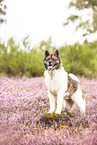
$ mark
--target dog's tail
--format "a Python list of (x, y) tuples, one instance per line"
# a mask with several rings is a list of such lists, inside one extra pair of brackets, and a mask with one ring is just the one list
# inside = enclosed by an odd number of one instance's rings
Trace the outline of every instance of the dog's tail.
[(80, 83), (80, 79), (79, 81), (78, 77), (77, 77), (73, 74), (72, 73), (68, 74), (69, 77), (74, 80), (78, 82), (79, 83)]

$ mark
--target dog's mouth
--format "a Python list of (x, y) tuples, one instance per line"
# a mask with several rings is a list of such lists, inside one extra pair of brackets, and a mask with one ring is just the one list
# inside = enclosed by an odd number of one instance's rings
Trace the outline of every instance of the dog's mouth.
[(49, 70), (54, 70), (56, 68), (53, 66), (48, 66), (48, 70), (51, 71)]
[(48, 69), (49, 71), (54, 70), (60, 67), (58, 66), (61, 64), (55, 64), (52, 66), (48, 66)]
[(53, 66), (48, 66), (48, 70), (53, 70)]

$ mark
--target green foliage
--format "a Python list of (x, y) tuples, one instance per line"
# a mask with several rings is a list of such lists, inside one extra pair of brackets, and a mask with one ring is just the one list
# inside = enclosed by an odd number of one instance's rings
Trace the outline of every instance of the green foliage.
[[(4, 0), (0, 0), (0, 23), (2, 23), (6, 21), (4, 18), (5, 14), (6, 16), (6, 8), (7, 8), (5, 4), (4, 5)], [(1, 17), (2, 15), (3, 17)]]
[(96, 59), (97, 55), (96, 54), (97, 50), (97, 43), (96, 46), (95, 45), (96, 49), (94, 49), (90, 48), (89, 44), (85, 44), (85, 43), (81, 45), (82, 44), (76, 43), (76, 44), (63, 47), (60, 50), (61, 54), (60, 54), (62, 58), (62, 62), (65, 69), (68, 73), (73, 73), (77, 75), (84, 75), (88, 77), (95, 77), (96, 75), (97, 68), (96, 66), (97, 64)]
[(82, 0), (84, 1), (80, 0), (73, 0), (71, 1), (69, 6), (72, 7), (70, 6), (74, 6), (79, 10), (81, 10), (85, 8), (95, 8), (96, 5), (97, 7), (97, 0)]
[[(79, 28), (85, 29), (86, 31), (85, 35), (84, 33), (83, 36), (90, 35), (92, 33), (96, 33), (97, 29), (97, 0), (82, 0), (84, 1), (80, 0), (72, 0), (69, 5), (69, 9), (72, 9), (70, 8), (75, 7), (76, 11), (76, 15), (75, 13), (70, 15), (67, 19), (67, 22), (63, 24), (65, 25), (67, 25), (70, 23), (68, 22), (73, 22), (73, 23), (78, 20), (78, 24), (76, 28), (76, 32)], [(90, 9), (92, 10), (92, 14), (88, 13), (88, 16), (92, 15), (92, 23), (90, 17), (86, 17), (88, 18), (85, 20), (83, 20), (83, 17), (86, 12), (84, 10), (88, 9), (86, 10)], [(83, 15), (80, 15), (80, 12), (83, 11)]]
[[(25, 75), (29, 77), (34, 76), (43, 76), (44, 68), (43, 64), (44, 54), (45, 49), (47, 48), (51, 53), (55, 51), (55, 49), (57, 49), (59, 48), (51, 47), (51, 38), (46, 42), (42, 41), (40, 44), (40, 46), (36, 46), (32, 48), (31, 47), (27, 36), (21, 43), (17, 43), (12, 39), (14, 38), (10, 38), (7, 43), (7, 47), (4, 42), (0, 44), (0, 74), (4, 74), (10, 76), (15, 76), (20, 75), (18, 76), (23, 76)], [(97, 42), (89, 43), (85, 42), (84, 44), (75, 43), (74, 45), (66, 45), (60, 48), (60, 55), (62, 62), (63, 66), (68, 73), (73, 73), (76, 75), (84, 75), (84, 76), (92, 78), (93, 77), (97, 77)]]
[[(15, 75), (20, 75), (20, 76), (24, 75), (31, 76), (38, 76), (43, 75), (43, 53), (39, 51), (36, 51), (38, 50), (33, 48), (31, 51), (29, 48), (28, 50), (24, 47), (26, 46), (28, 48), (27, 45), (28, 44), (23, 43), (22, 48), (23, 46), (23, 50), (21, 47), (20, 49), (21, 44), (16, 44), (14, 40), (13, 39), (12, 37), (8, 42), (6, 47), (4, 43), (0, 45), (0, 73), (3, 73), (9, 76), (12, 75), (17, 76)], [(24, 39), (23, 42), (25, 41)]]

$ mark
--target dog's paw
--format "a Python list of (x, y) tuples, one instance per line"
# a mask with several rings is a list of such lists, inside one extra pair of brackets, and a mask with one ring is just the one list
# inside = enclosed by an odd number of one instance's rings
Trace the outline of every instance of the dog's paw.
[(42, 115), (42, 117), (47, 118), (51, 118), (52, 115), (53, 117), (54, 112), (50, 112), (52, 113), (46, 113)]
[(42, 115), (42, 117), (47, 118), (58, 118), (60, 115), (56, 113), (52, 112), (50, 113), (46, 113)]
[(49, 114), (50, 118), (58, 117), (61, 116), (57, 113), (52, 112), (50, 113)]

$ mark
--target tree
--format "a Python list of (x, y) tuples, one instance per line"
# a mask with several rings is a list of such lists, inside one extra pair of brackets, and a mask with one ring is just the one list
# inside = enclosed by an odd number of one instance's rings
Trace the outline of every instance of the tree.
[(6, 21), (4, 18), (4, 17), (6, 14), (6, 8), (7, 8), (5, 4), (4, 5), (4, 0), (0, 0), (0, 24), (1, 24)]
[[(76, 15), (75, 12), (70, 15), (67, 19), (67, 22), (63, 24), (66, 25), (67, 25), (71, 22), (79, 21), (78, 22), (78, 26), (77, 24), (76, 29), (77, 31), (80, 27), (81, 28), (86, 30), (84, 34), (82, 35), (84, 36), (96, 33), (97, 31), (97, 0), (72, 0), (69, 4), (69, 9), (75, 8), (76, 10)], [(88, 12), (89, 10), (88, 17), (83, 20), (83, 17), (86, 12), (84, 11), (88, 10)], [(92, 16), (92, 19), (90, 19), (90, 16)], [(83, 11), (83, 16), (81, 12)], [(91, 11), (91, 15), (90, 13)]]

